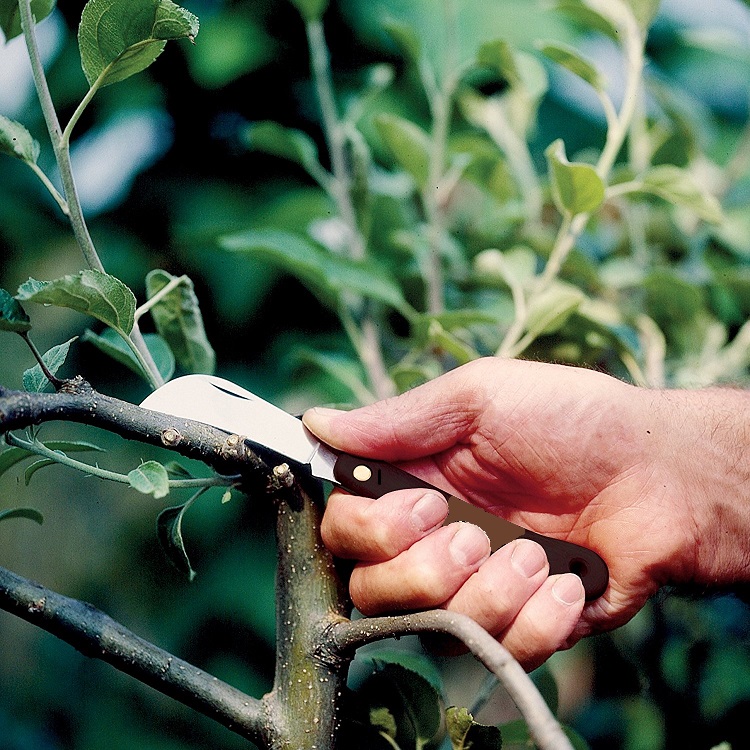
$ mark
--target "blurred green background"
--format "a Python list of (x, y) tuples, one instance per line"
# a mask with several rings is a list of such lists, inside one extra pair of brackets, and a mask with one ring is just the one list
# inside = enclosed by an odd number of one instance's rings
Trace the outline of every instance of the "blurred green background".
[[(353, 403), (353, 392), (310, 362), (309, 351), (347, 350), (338, 321), (305, 285), (269, 265), (219, 250), (217, 235), (249, 227), (303, 228), (330, 215), (331, 206), (299, 166), (244, 149), (239, 135), (248, 121), (272, 119), (308, 132), (324, 147), (309, 77), (306, 44), (300, 17), (286, 0), (184, 2), (202, 20), (197, 45), (172, 44), (150, 70), (102, 91), (79, 125), (73, 158), (84, 207), (105, 267), (143, 297), (143, 277), (153, 267), (192, 276), (216, 353), (219, 373), (296, 412), (316, 403)], [(240, 494), (224, 505), (218, 490), (206, 494), (186, 518), (184, 531), (197, 579), (189, 584), (164, 560), (153, 527), (163, 502), (53, 466), (35, 475), (28, 487), (19, 468), (0, 476), (0, 507), (34, 506), (46, 516), (43, 528), (21, 521), (0, 524), (0, 564), (70, 596), (90, 601), (142, 636), (257, 696), (269, 689), (274, 657), (273, 550), (269, 508)], [(633, 622), (614, 634), (593, 638), (550, 662), (559, 682), (562, 716), (596, 748), (639, 750), (707, 748), (728, 739), (736, 749), (750, 746), (745, 716), (750, 704), (750, 612), (737, 593), (694, 598), (668, 593), (656, 597)], [(233, 734), (8, 615), (0, 612), (0, 750), (158, 750), (248, 746)], [(746, 125), (750, 86), (750, 10), (738, 0), (672, 0), (663, 3), (649, 38), (649, 75), (669, 88), (685, 114), (685, 130), (667, 142), (677, 163), (691, 138), (717, 163), (724, 164)], [(381, 28), (387, 14), (414, 25), (430, 54), (438, 55), (441, 17), (431, 0), (339, 0), (324, 17), (341, 97), (361, 87), (367, 67), (384, 61), (396, 67), (396, 81), (385, 96), (387, 107), (418, 119), (427, 117), (423, 94)], [(0, 286), (13, 291), (27, 278), (50, 279), (81, 269), (80, 252), (55, 206), (23, 164), (0, 160)], [(652, 314), (679, 341), (702, 329), (704, 307), (735, 332), (750, 310), (748, 180), (743, 180), (724, 204), (731, 217), (718, 257), (727, 256), (725, 285), (707, 282), (698, 263), (681, 287), (670, 277), (651, 278)], [(520, 0), (466, 0), (460, 4), (460, 46), (469, 55), (480, 42), (502, 36), (528, 52), (540, 37), (572, 42), (617, 77), (611, 49), (539, 3)], [(531, 151), (543, 171), (543, 148), (556, 137), (564, 137), (571, 154), (601, 143), (605, 125), (585, 93), (568, 78), (551, 72), (552, 86), (541, 107)], [(60, 1), (58, 9), (39, 28), (52, 94), (64, 122), (87, 91), (74, 35), (84, 2)], [(0, 113), (21, 121), (45, 144), (43, 122), (35, 100), (21, 38), (0, 48)], [(76, 344), (62, 374), (81, 373), (103, 392), (137, 402), (147, 394), (146, 385), (86, 344)], [(86, 428), (49, 424), (41, 435), (92, 438), (111, 449), (99, 464), (125, 472), (143, 459), (170, 455)], [(33, 306), (34, 339), (42, 351), (82, 332), (92, 322), (75, 313)], [(0, 383), (20, 388), (22, 371), (33, 364), (21, 340), (6, 334), (0, 340)], [(461, 659), (440, 664), (457, 699), (469, 704), (482, 672)], [(668, 259), (690, 265), (692, 249), (666, 236), (661, 250)], [(479, 718), (491, 722), (506, 708), (489, 705)], [(51, 169), (52, 153), (43, 145), (41, 164)]]

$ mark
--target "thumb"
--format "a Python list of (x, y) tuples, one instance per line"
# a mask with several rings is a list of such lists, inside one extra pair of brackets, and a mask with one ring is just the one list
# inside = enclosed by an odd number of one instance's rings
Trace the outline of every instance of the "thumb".
[(391, 461), (415, 459), (443, 451), (461, 441), (473, 431), (477, 416), (485, 400), (481, 385), (483, 378), (472, 375), (467, 366), (452, 371), (401, 395), (350, 411), (341, 411), (319, 407), (312, 408), (303, 415), (303, 422), (310, 431), (332, 447), (365, 457), (374, 457)]

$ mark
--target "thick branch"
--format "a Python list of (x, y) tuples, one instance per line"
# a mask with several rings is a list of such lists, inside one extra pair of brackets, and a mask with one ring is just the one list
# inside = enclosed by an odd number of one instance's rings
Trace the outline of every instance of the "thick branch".
[(140, 638), (91, 605), (62, 595), (0, 567), (0, 607), (45, 630), (71, 645), (86, 656), (100, 659), (146, 684), (213, 719), (247, 739), (257, 742), (262, 736), (264, 719), (261, 702)]
[(541, 750), (573, 750), (570, 742), (528, 675), (508, 651), (483, 628), (469, 617), (444, 610), (434, 610), (419, 613), (385, 617), (367, 618), (353, 621), (343, 620), (336, 622), (330, 629), (329, 647), (339, 654), (346, 654), (365, 644), (395, 636), (422, 632), (443, 633), (451, 635), (462, 641), (478, 660), (500, 680), (520, 711), (526, 721), (535, 744)]
[(231, 439), (227, 433), (199, 422), (170, 416), (144, 409), (138, 406), (97, 392), (86, 382), (78, 377), (65, 382), (59, 393), (31, 393), (23, 391), (13, 391), (0, 386), (0, 432), (4, 433), (49, 421), (60, 420), (83, 423), (106, 429), (123, 437), (169, 448), (185, 456), (206, 462), (222, 473), (235, 473), (241, 471), (246, 482), (257, 482), (265, 488), (269, 469), (257, 454), (250, 450), (244, 440)]

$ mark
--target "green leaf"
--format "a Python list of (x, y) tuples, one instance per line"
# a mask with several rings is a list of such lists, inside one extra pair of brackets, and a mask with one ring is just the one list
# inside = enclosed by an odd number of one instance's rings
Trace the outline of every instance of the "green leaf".
[(419, 37), (413, 28), (407, 24), (392, 18), (387, 18), (383, 23), (383, 27), (395, 42), (404, 55), (412, 62), (418, 62), (422, 55), (422, 46)]
[(437, 694), (442, 694), (444, 690), (443, 680), (440, 672), (432, 659), (415, 652), (396, 649), (380, 648), (370, 658), (378, 668), (388, 664), (395, 664), (417, 674), (422, 678), (427, 681)]
[(34, 521), (38, 524), (43, 524), (43, 515), (37, 510), (30, 508), (18, 508), (0, 512), (0, 522), (14, 518), (23, 518)]
[(553, 42), (543, 42), (538, 45), (538, 49), (547, 57), (565, 68), (588, 83), (599, 92), (604, 89), (605, 83), (601, 75), (592, 62), (582, 56), (576, 49), (569, 45)]
[(164, 467), (170, 477), (177, 479), (189, 479), (194, 477), (186, 468), (176, 461), (171, 461), (164, 465)]
[(182, 532), (182, 523), (185, 513), (197, 498), (200, 493), (198, 493), (183, 505), (167, 508), (160, 513), (157, 518), (157, 537), (168, 559), (177, 570), (186, 575), (190, 581), (194, 580), (196, 574), (191, 565), (184, 543)]
[(383, 733), (392, 738), (396, 738), (397, 730), (396, 721), (392, 713), (385, 707), (372, 707), (370, 711), (369, 717), (371, 725), (376, 728), (379, 732)]
[(587, 164), (569, 162), (566, 156), (564, 143), (561, 138), (551, 144), (545, 151), (548, 162), (550, 178), (552, 184), (555, 201), (561, 212), (568, 212), (573, 215), (592, 212), (602, 204), (605, 194), (605, 185), (593, 167)]
[(526, 323), (526, 331), (534, 338), (543, 335), (553, 333), (561, 328), (572, 314), (576, 311), (585, 299), (584, 293), (575, 286), (562, 282), (556, 282), (543, 292), (532, 299), (528, 312)]
[(29, 164), (36, 164), (40, 150), (39, 144), (23, 125), (0, 114), (0, 152), (13, 157), (18, 158)]
[(297, 9), (302, 16), (304, 20), (308, 22), (320, 20), (328, 6), (328, 0), (289, 0)]
[(319, 174), (322, 169), (319, 160), (317, 147), (312, 138), (302, 131), (291, 128), (287, 128), (275, 122), (269, 121), (261, 121), (249, 124), (243, 134), (243, 141), (249, 148), (289, 160), (300, 165), (314, 177)]
[[(207, 338), (199, 305), (192, 281), (184, 275), (180, 283), (155, 304), (150, 311), (158, 332), (167, 343), (172, 351), (177, 362), (190, 373), (214, 374), (215, 366), (215, 353)], [(153, 270), (146, 276), (146, 291), (150, 300), (176, 278), (164, 270)]]
[(604, 34), (614, 40), (618, 41), (618, 33), (610, 20), (588, 6), (581, 0), (562, 0), (555, 4), (555, 9), (571, 18), (582, 26), (588, 31), (597, 31)]
[(122, 282), (113, 276), (94, 270), (82, 270), (78, 274), (68, 275), (49, 282), (30, 279), (20, 286), (16, 299), (69, 308), (90, 315), (115, 329), (123, 336), (129, 335), (133, 327), (136, 301), (132, 291)]
[(548, 665), (544, 664), (533, 671), (530, 675), (538, 691), (553, 714), (557, 715), (559, 704), (559, 692), (557, 683), (553, 674)]
[(151, 65), (164, 49), (166, 41), (181, 38), (193, 38), (198, 34), (199, 22), (196, 16), (169, 0), (89, 0), (83, 11), (78, 33), (78, 39), (83, 69), (90, 86), (103, 86), (123, 80)]
[(375, 118), (374, 123), (379, 136), (392, 154), (399, 166), (411, 176), (420, 189), (425, 188), (429, 179), (431, 142), (428, 134), (418, 126), (410, 121), (392, 114), (380, 114)]
[(34, 462), (27, 467), (24, 473), (24, 482), (26, 486), (28, 486), (34, 474), (39, 470), (47, 466), (56, 465), (58, 462), (50, 458), (44, 458)]
[(442, 709), (442, 700), (437, 690), (420, 674), (397, 663), (380, 663), (374, 658), (376, 670), (358, 691), (361, 697), (370, 707), (370, 717), (374, 708), (387, 709), (394, 719), (400, 748), (422, 747), (437, 739), (441, 729)]
[(642, 30), (648, 29), (653, 21), (659, 9), (660, 0), (625, 0), (626, 4), (630, 7), (638, 23)]
[(446, 724), (453, 750), (501, 750), (503, 743), (501, 732), (497, 727), (484, 725), (475, 722), (471, 713), (466, 708), (450, 707), (446, 711)]
[(0, 330), (18, 333), (24, 333), (31, 329), (31, 324), (30, 319), (23, 308), (15, 298), (10, 295), (5, 289), (0, 288)]
[(429, 325), (428, 330), (428, 339), (432, 347), (453, 357), (458, 365), (462, 365), (479, 358), (480, 354), (472, 347), (463, 341), (454, 334), (446, 330), (438, 320), (432, 320)]
[(645, 192), (653, 193), (675, 205), (684, 207), (692, 211), (698, 216), (708, 222), (719, 223), (723, 220), (723, 212), (720, 203), (717, 198), (701, 188), (689, 172), (672, 165), (661, 165), (648, 170), (640, 181)]
[[(87, 328), (82, 337), (82, 341), (90, 343), (106, 354), (127, 367), (150, 383), (149, 378), (144, 372), (140, 364), (130, 348), (125, 342), (120, 334), (112, 328), (105, 328), (100, 335)], [(175, 359), (171, 349), (160, 335), (148, 333), (143, 337), (147, 347), (152, 356), (163, 379), (167, 381), (173, 376), (175, 368)]]
[(227, 250), (247, 253), (255, 257), (269, 262), (289, 272), (304, 282), (312, 285), (336, 301), (343, 292), (354, 292), (390, 305), (410, 317), (413, 311), (405, 300), (399, 286), (386, 270), (370, 261), (353, 260), (330, 252), (296, 234), (277, 230), (250, 230), (220, 238), (220, 245)]
[[(19, 5), (17, 0), (0, 0), (0, 27), (4, 33), (6, 42), (22, 33)], [(32, 14), (37, 24), (48, 16), (55, 7), (56, 0), (32, 0), (31, 5)]]
[(168, 476), (165, 467), (156, 461), (151, 460), (143, 463), (137, 468), (128, 473), (128, 479), (131, 487), (144, 494), (151, 494), (157, 499), (165, 496), (169, 493)]
[(517, 63), (516, 53), (510, 44), (505, 39), (498, 39), (483, 43), (477, 54), (477, 64), (481, 67), (489, 68), (506, 80), (510, 86), (521, 86), (523, 82), (522, 75)]
[[(52, 440), (46, 442), (45, 445), (49, 449), (64, 453), (71, 452), (83, 452), (91, 450), (98, 451), (105, 450), (94, 444), (84, 441)], [(6, 449), (0, 453), (0, 476), (16, 464), (35, 455), (31, 452), (23, 448), (14, 446)]]
[[(73, 337), (64, 343), (53, 347), (42, 355), (42, 359), (52, 375), (56, 375), (59, 369), (64, 363), (67, 357), (71, 344), (78, 337)], [(51, 386), (50, 382), (42, 370), (41, 366), (38, 364), (33, 367), (24, 371), (22, 378), (23, 386), (26, 391), (33, 392), (42, 392), (46, 390)]]

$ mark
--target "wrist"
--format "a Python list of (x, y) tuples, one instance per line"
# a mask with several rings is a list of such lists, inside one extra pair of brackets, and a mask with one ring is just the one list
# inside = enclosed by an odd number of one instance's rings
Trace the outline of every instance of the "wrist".
[(669, 478), (668, 487), (678, 517), (683, 516), (683, 529), (692, 527), (691, 533), (683, 534), (684, 542), (668, 573), (669, 582), (721, 586), (750, 581), (750, 392), (719, 388), (693, 391), (664, 391), (660, 393), (661, 405), (654, 413), (667, 421), (661, 433), (666, 441), (659, 448), (659, 455)]

